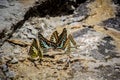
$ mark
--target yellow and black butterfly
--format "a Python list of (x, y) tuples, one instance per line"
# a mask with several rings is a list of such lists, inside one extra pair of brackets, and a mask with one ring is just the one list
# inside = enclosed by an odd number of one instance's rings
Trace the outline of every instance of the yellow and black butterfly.
[(33, 58), (39, 57), (39, 59), (42, 59), (43, 55), (43, 51), (39, 43), (39, 40), (37, 39), (33, 39), (33, 41), (30, 47), (29, 52), (30, 56)]

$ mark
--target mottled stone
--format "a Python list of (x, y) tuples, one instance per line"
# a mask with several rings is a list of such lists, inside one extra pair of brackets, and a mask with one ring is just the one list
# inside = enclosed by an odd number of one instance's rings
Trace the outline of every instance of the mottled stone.
[(15, 77), (15, 73), (12, 71), (7, 71), (9, 72), (5, 72), (6, 76), (9, 78), (14, 78)]
[(18, 63), (18, 59), (14, 57), (11, 61), (12, 64)]
[(7, 65), (5, 64), (4, 63), (1, 67), (3, 72), (5, 72), (9, 70)]

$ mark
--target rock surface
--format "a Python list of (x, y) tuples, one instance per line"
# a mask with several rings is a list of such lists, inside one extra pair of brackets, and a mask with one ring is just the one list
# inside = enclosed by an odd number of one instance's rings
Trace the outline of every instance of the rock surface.
[[(12, 33), (10, 38), (1, 45), (0, 50), (0, 79), (3, 80), (119, 80), (120, 78), (120, 52), (119, 47), (120, 49), (120, 43), (119, 20), (114, 16), (118, 16), (115, 12), (115, 7), (111, 1), (112, 0), (96, 0), (89, 2), (89, 0), (81, 4), (77, 4), (80, 5), (74, 10), (72, 14), (64, 15), (59, 15), (55, 16), (47, 15), (44, 17), (40, 17), (36, 16), (29, 18), (25, 21), (24, 22), (22, 26), (17, 29)], [(48, 50), (48, 52), (44, 53), (44, 56), (41, 62), (37, 60), (31, 60), (30, 57), (29, 53), (30, 45), (32, 42), (32, 38), (37, 38), (38, 32), (39, 32), (44, 35), (43, 36), (49, 40), (51, 34), (56, 30), (60, 33), (62, 32), (63, 28), (67, 28), (67, 33), (72, 35), (77, 44), (77, 49), (75, 48), (71, 48), (71, 53), (66, 54), (60, 50)], [(27, 6), (27, 10), (30, 6), (29, 4), (33, 4), (34, 1), (33, 2), (27, 3), (30, 1), (28, 0), (25, 4), (25, 0), (11, 1), (6, 0), (0, 1), (4, 4), (0, 4), (0, 10), (8, 9), (7, 13), (11, 13), (12, 11), (8, 8), (13, 7), (17, 5), (19, 9), (15, 9), (15, 10), (12, 8), (14, 13), (15, 12), (16, 12), (17, 15), (17, 11), (22, 10)], [(18, 21), (13, 19), (16, 19), (23, 20), (24, 18), (25, 17), (19, 15), (18, 13), (17, 17), (19, 18), (13, 18), (15, 15), (10, 14), (13, 20), (14, 24)], [(12, 20), (8, 20), (10, 21), (6, 21), (4, 25), (8, 23), (12, 24)], [(109, 21), (109, 19), (112, 19), (115, 18), (115, 24), (113, 21)], [(105, 26), (101, 25), (102, 21), (106, 23), (106, 25)], [(0, 19), (5, 18), (3, 15)], [(107, 26), (107, 25), (111, 25), (113, 26), (111, 27)], [(23, 11), (22, 15), (26, 13)], [(7, 14), (8, 18), (11, 17)], [(118, 27), (117, 28), (113, 27), (114, 26)], [(75, 6), (75, 2), (74, 5), (71, 6)], [(23, 8), (20, 7), (23, 6)], [(78, 1), (80, 0), (75, 0)], [(105, 15), (100, 15), (103, 14)], [(2, 23), (3, 19), (1, 22)]]
[(2, 46), (3, 41), (7, 39), (14, 31), (16, 29), (20, 26), (15, 24), (22, 22), (20, 21), (24, 20), (24, 16), (29, 8), (30, 7), (32, 7), (34, 5), (35, 1), (35, 0), (30, 1), (32, 0), (25, 1), (23, 0), (0, 0), (0, 43)]

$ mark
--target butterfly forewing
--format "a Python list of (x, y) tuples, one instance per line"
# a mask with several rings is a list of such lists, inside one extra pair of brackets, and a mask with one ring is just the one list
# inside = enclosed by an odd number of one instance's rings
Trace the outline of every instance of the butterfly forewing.
[(51, 36), (50, 39), (51, 42), (57, 43), (58, 41), (58, 32), (56, 31), (54, 31)]
[(47, 48), (45, 49), (52, 48), (56, 48), (57, 45), (53, 42), (50, 41), (45, 38), (44, 38), (42, 34), (38, 34), (38, 36), (39, 42), (42, 48)]
[(70, 33), (68, 37), (69, 38), (71, 46), (72, 47), (77, 48), (77, 44), (73, 38), (73, 37)]
[(58, 39), (57, 46), (57, 47), (62, 49), (67, 39), (67, 32), (66, 28), (64, 28), (62, 33), (60, 35)]

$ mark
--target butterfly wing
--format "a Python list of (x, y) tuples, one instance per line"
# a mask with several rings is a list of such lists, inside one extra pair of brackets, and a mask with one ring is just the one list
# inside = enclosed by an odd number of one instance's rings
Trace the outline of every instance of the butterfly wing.
[(39, 42), (42, 48), (47, 48), (45, 49), (52, 48), (56, 48), (56, 44), (55, 43), (50, 41), (45, 38), (44, 38), (42, 34), (38, 34), (38, 36)]
[(33, 58), (38, 57), (38, 47), (37, 40), (35, 39), (33, 39), (33, 41), (30, 47), (29, 52), (30, 56)]
[(58, 39), (57, 46), (59, 48), (63, 49), (63, 47), (67, 39), (67, 32), (66, 28), (64, 28), (62, 33), (60, 35)]
[(56, 31), (54, 31), (51, 36), (50, 39), (51, 42), (57, 43), (58, 41), (58, 32)]
[(33, 41), (30, 47), (29, 53), (32, 58), (40, 57), (38, 58), (42, 59), (42, 54), (43, 54), (41, 46), (40, 47), (38, 39), (33, 39)]

